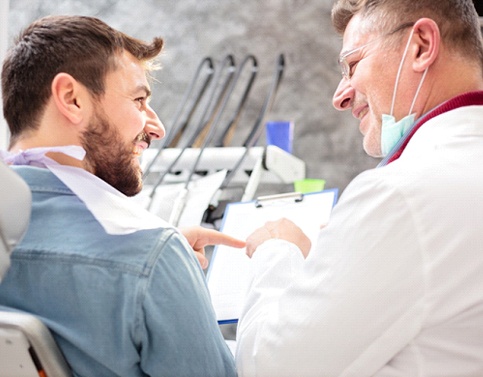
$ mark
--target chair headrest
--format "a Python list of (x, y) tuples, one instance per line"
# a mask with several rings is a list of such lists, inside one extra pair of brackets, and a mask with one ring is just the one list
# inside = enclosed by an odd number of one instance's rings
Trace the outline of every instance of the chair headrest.
[(31, 193), (27, 184), (11, 169), (0, 160), (0, 256), (0, 282), (6, 271), (10, 265), (10, 253), (22, 238), (27, 229), (30, 218), (31, 204)]

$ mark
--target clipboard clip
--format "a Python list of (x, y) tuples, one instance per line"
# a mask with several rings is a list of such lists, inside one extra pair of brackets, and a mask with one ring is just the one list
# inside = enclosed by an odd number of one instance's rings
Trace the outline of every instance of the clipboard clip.
[(256, 199), (255, 204), (255, 208), (260, 208), (267, 204), (271, 204), (281, 202), (291, 201), (298, 202), (302, 202), (305, 194), (298, 192), (293, 192), (291, 193), (285, 193), (273, 195), (261, 196)]

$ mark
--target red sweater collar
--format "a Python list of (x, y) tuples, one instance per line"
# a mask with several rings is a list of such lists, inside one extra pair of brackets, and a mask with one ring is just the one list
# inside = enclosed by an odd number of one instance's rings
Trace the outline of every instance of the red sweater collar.
[(465, 106), (476, 105), (483, 105), (483, 91), (475, 91), (462, 94), (447, 101), (427, 113), (421, 118), (418, 121), (412, 128), (402, 144), (392, 155), (387, 161), (388, 164), (398, 159), (403, 152), (409, 141), (421, 126), (429, 120), (437, 116), (454, 109)]

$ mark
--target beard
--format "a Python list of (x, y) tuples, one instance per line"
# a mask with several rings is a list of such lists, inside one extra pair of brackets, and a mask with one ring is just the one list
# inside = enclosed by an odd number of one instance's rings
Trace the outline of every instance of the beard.
[[(82, 134), (81, 143), (86, 152), (85, 161), (87, 169), (113, 187), (127, 196), (133, 196), (140, 192), (142, 188), (142, 171), (136, 159), (133, 154), (134, 142), (126, 144), (115, 126), (111, 124), (105, 115), (96, 111), (87, 128)], [(143, 131), (135, 140), (150, 138)]]

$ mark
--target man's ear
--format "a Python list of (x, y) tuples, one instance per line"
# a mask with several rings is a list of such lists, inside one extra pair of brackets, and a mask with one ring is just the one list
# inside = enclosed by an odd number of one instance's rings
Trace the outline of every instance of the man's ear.
[(416, 71), (421, 72), (434, 63), (439, 53), (439, 49), (441, 41), (440, 29), (434, 20), (427, 18), (421, 18), (413, 25), (415, 39), (417, 43), (413, 64), (413, 69)]
[(54, 78), (51, 85), (52, 97), (59, 112), (73, 124), (79, 124), (86, 118), (88, 109), (87, 92), (86, 88), (73, 77), (66, 73), (59, 73)]

